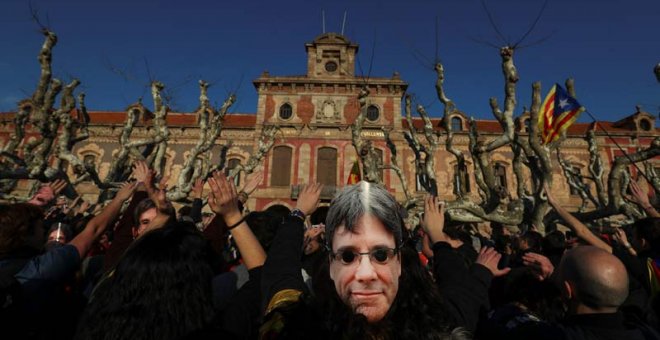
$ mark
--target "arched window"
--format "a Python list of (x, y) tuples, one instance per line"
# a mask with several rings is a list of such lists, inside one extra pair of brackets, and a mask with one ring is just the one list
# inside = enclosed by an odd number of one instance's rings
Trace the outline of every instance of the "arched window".
[(284, 120), (287, 120), (291, 118), (293, 110), (291, 105), (287, 103), (286, 103), (280, 106), (279, 114), (279, 117)]
[(335, 148), (327, 147), (323, 147), (318, 149), (317, 158), (317, 182), (318, 182), (326, 186), (331, 186), (333, 187), (337, 185), (337, 151)]
[(462, 119), (458, 117), (452, 117), (451, 120), (451, 127), (452, 131), (461, 131), (463, 130), (462, 123)]
[(494, 167), (494, 172), (495, 180), (496, 184), (500, 186), (506, 190), (507, 188), (506, 170), (506, 166), (500, 163), (496, 163)]
[(379, 116), (379, 109), (378, 107), (374, 105), (370, 105), (367, 109), (367, 113), (366, 117), (369, 121), (374, 122), (378, 120)]
[(524, 120), (523, 127), (525, 132), (529, 132), (531, 130), (530, 123), (530, 119), (528, 118)]
[[(224, 172), (225, 176), (229, 176), (231, 171), (232, 170), (241, 163), (239, 158), (231, 158), (227, 163), (227, 164), (224, 169)], [(237, 178), (235, 180), (235, 185), (238, 186), (240, 185), (240, 173)]]
[(271, 186), (289, 186), (290, 184), (291, 171), (292, 153), (292, 148), (287, 146), (275, 146), (273, 150), (271, 173)]
[(457, 163), (454, 167), (454, 194), (458, 195), (459, 194), (465, 194), (470, 192), (470, 187), (469, 176), (467, 170), (467, 166), (460, 167)]

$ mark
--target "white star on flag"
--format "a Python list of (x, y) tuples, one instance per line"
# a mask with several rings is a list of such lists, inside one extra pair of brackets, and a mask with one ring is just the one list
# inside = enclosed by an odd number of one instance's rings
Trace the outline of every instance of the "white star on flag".
[(562, 99), (561, 101), (560, 99), (559, 106), (561, 108), (563, 108), (569, 105), (567, 99)]

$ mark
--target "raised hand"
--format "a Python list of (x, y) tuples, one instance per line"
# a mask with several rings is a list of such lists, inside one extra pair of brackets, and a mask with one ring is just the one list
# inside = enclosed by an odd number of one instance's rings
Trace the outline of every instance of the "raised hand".
[(167, 199), (166, 195), (168, 186), (167, 181), (169, 180), (169, 176), (163, 176), (159, 182), (158, 188), (151, 188), (151, 190), (148, 190), (150, 197), (154, 202), (159, 211), (166, 212), (171, 206), (170, 202)]
[(651, 205), (648, 196), (643, 191), (635, 181), (630, 181), (629, 187), (632, 194), (630, 199), (640, 206), (645, 209), (652, 206)]
[(546, 279), (551, 276), (554, 271), (554, 267), (550, 260), (545, 256), (532, 252), (528, 252), (523, 255), (523, 263), (524, 265), (533, 269), (536, 274), (540, 282)]
[(429, 195), (425, 198), (424, 205), (424, 217), (422, 221), (422, 225), (425, 231), (429, 236), (432, 242), (446, 241), (447, 237), (444, 233), (444, 210), (445, 206), (444, 202), (439, 202), (436, 196)]
[(153, 177), (153, 173), (144, 161), (136, 161), (133, 165), (133, 171), (132, 176), (140, 183), (144, 183), (145, 187), (151, 187), (151, 182)]
[(498, 264), (501, 258), (501, 254), (498, 253), (494, 248), (488, 247), (483, 247), (480, 252), (477, 258), (475, 263), (482, 265), (488, 269), (492, 273), (494, 277), (498, 277), (506, 275), (512, 269), (510, 268), (499, 269)]
[(242, 191), (249, 195), (250, 194), (251, 194), (262, 181), (264, 179), (264, 175), (263, 170), (259, 170), (259, 171), (254, 172), (247, 176), (247, 179)]
[(133, 194), (138, 184), (138, 182), (126, 182), (121, 184), (119, 191), (116, 193), (115, 198), (124, 201), (128, 200)]
[(79, 214), (83, 213), (89, 209), (91, 205), (90, 204), (88, 201), (84, 200), (82, 200), (82, 202), (78, 208), (77, 209), (77, 214)]
[(305, 216), (308, 216), (314, 212), (317, 208), (320, 202), (320, 196), (323, 186), (323, 185), (319, 183), (310, 184), (304, 185), (298, 197), (296, 204), (296, 208), (302, 211)]
[(209, 192), (208, 201), (209, 206), (214, 213), (222, 215), (225, 222), (228, 226), (234, 225), (242, 219), (240, 210), (239, 209), (236, 188), (233, 181), (227, 179), (227, 178), (221, 171), (215, 171), (209, 179), (208, 182), (211, 189)]
[(310, 240), (315, 238), (319, 236), (320, 235), (325, 233), (325, 227), (322, 223), (320, 226), (306, 229), (305, 233), (304, 235), (306, 240), (308, 239)]
[(49, 184), (40, 187), (37, 192), (27, 203), (42, 207), (48, 204), (55, 198), (55, 194), (52, 188)]
[(192, 194), (193, 198), (200, 199), (202, 198), (203, 189), (204, 185), (204, 180), (200, 177), (196, 179), (194, 184), (192, 188)]
[(80, 196), (79, 194), (72, 202), (69, 206), (71, 208), (75, 207), (81, 202), (82, 198), (81, 194)]
[(56, 180), (50, 183), (48, 183), (48, 186), (52, 189), (55, 196), (56, 196), (67, 186), (67, 182), (63, 179), (56, 179)]

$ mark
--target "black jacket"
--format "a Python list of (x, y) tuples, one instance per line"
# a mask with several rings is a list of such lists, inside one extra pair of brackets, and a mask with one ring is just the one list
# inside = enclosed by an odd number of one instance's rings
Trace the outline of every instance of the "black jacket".
[[(298, 217), (286, 217), (281, 225), (271, 246), (262, 273), (262, 285), (263, 306), (266, 311), (265, 323), (262, 327), (262, 335), (268, 338), (306, 338), (312, 336), (317, 339), (330, 338), (349, 338), (358, 337), (365, 332), (374, 333), (393, 338), (411, 338), (399, 322), (389, 322), (385, 320), (377, 325), (369, 325), (358, 316), (353, 315), (343, 303), (323, 305), (327, 301), (319, 303), (319, 297), (312, 296), (303, 282), (301, 271), (302, 265), (303, 223)], [(436, 313), (448, 320), (435, 319), (428, 329), (415, 319), (416, 334), (429, 333), (439, 334), (458, 326), (473, 330), (476, 325), (481, 309), (488, 305), (488, 289), (492, 275), (488, 269), (478, 264), (468, 267), (463, 258), (447, 244), (440, 243), (434, 246), (436, 257), (435, 272), (440, 279), (439, 284), (441, 296), (437, 301), (429, 302), (429, 306), (439, 306), (444, 311)], [(407, 316), (406, 312), (399, 311), (387, 317), (394, 319)], [(346, 311), (334, 314), (327, 309), (329, 305), (333, 311)], [(335, 294), (334, 287), (331, 287), (327, 294)], [(417, 305), (413, 308), (429, 308)], [(407, 304), (403, 300), (399, 306)], [(431, 278), (428, 283), (432, 287)]]
[(660, 334), (655, 330), (643, 323), (626, 320), (621, 312), (615, 313), (573, 315), (568, 317), (559, 324), (535, 323), (528, 323), (515, 330), (511, 335), (510, 339), (539, 339), (543, 340), (548, 339), (585, 340), (655, 340), (660, 339)]

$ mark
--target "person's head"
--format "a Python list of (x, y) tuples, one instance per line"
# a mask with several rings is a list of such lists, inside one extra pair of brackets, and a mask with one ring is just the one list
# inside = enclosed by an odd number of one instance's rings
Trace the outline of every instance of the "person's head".
[(35, 251), (42, 250), (45, 242), (45, 232), (43, 224), (43, 210), (39, 207), (35, 205), (27, 203), (20, 203), (9, 205), (0, 205), (0, 255), (5, 255), (10, 254), (22, 248), (28, 248)]
[(560, 286), (563, 296), (569, 303), (569, 313), (577, 314), (598, 313), (608, 313), (615, 312), (628, 296), (628, 275), (622, 262), (615, 256), (599, 248), (591, 246), (580, 246), (567, 252), (562, 259), (558, 269)]
[(519, 237), (519, 247), (521, 251), (529, 251), (537, 253), (541, 253), (541, 246), (543, 241), (543, 237), (540, 233), (533, 231), (527, 231)]
[(284, 217), (289, 215), (291, 211), (289, 208), (281, 204), (274, 204), (265, 209), (264, 211), (274, 216)]
[(303, 251), (305, 255), (310, 255), (315, 253), (318, 251), (323, 249), (324, 241), (324, 232), (325, 228), (324, 225), (320, 225), (314, 224), (313, 226), (305, 231), (304, 238), (304, 244)]
[(319, 207), (312, 213), (310, 217), (310, 221), (312, 225), (317, 225), (324, 224), (326, 220), (329, 208), (328, 206), (322, 206), (320, 207)]
[(565, 251), (567, 246), (566, 237), (562, 232), (558, 230), (554, 230), (546, 234), (542, 242), (542, 251), (544, 256), (551, 257), (561, 257)]
[(357, 314), (363, 314), (369, 322), (377, 322), (385, 317), (397, 295), (401, 273), (401, 259), (398, 253), (402, 242), (402, 229), (403, 223), (397, 203), (390, 193), (382, 186), (366, 182), (361, 182), (356, 185), (347, 187), (332, 200), (326, 221), (326, 240), (330, 255), (329, 272), (339, 298)]
[(68, 203), (68, 199), (65, 195), (61, 195), (59, 196), (58, 196), (55, 202), (55, 205), (60, 208), (66, 206)]
[(182, 205), (177, 212), (177, 214), (178, 220), (183, 221), (191, 221), (193, 220), (189, 217), (192, 211), (192, 207), (187, 205)]
[(269, 250), (276, 233), (277, 228), (281, 224), (283, 216), (277, 214), (273, 211), (272, 213), (267, 211), (254, 211), (256, 212), (251, 212), (246, 216), (245, 221), (248, 225), (259, 242), (265, 251)]
[(132, 229), (133, 235), (136, 238), (142, 234), (147, 227), (156, 216), (158, 212), (155, 203), (150, 199), (144, 199), (138, 203), (134, 211), (134, 225)]
[(100, 285), (90, 300), (79, 325), (77, 339), (119, 339), (123, 338), (146, 339), (178, 339), (204, 327), (213, 319), (212, 293), (213, 261), (213, 251), (204, 236), (196, 230), (193, 224), (184, 222), (172, 222), (164, 227), (146, 233), (132, 244), (121, 259), (112, 275)]
[(49, 230), (48, 233), (47, 243), (55, 242), (61, 245), (68, 243), (72, 239), (73, 233), (71, 227), (67, 224), (59, 223), (59, 222), (52, 225)]
[(632, 229), (635, 242), (640, 248), (641, 251), (651, 251), (655, 253), (660, 252), (660, 218), (644, 218), (635, 222)]

